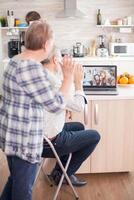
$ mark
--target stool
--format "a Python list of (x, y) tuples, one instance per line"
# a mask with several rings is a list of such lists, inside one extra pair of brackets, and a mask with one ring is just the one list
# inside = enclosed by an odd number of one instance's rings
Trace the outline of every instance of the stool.
[[(72, 153), (70, 153), (65, 167), (63, 165), (54, 147), (54, 146), (50, 140), (47, 136), (44, 136), (45, 141), (47, 142), (51, 149), (61, 169), (63, 173), (60, 180), (55, 193), (53, 199), (54, 200), (56, 200), (58, 196), (60, 190), (63, 183), (64, 177), (65, 177), (68, 183), (71, 188), (76, 199), (79, 199), (79, 197), (72, 184), (67, 173), (67, 170), (70, 163), (72, 157)], [(43, 158), (41, 163), (39, 167), (39, 169), (36, 176), (34, 183), (34, 185), (39, 175), (40, 171), (43, 166), (45, 159), (46, 158)], [(51, 186), (53, 186), (52, 183)]]

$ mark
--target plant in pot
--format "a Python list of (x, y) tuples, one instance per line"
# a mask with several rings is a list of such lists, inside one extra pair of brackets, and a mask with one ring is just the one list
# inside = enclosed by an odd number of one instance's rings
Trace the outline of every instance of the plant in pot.
[(5, 27), (7, 25), (7, 21), (5, 17), (0, 17), (0, 23), (2, 27)]

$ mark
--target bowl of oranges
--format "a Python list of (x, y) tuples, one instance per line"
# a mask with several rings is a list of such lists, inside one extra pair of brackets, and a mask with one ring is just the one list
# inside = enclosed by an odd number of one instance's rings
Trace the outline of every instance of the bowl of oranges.
[(119, 86), (126, 87), (124, 86), (129, 87), (134, 87), (134, 75), (132, 75), (126, 72), (124, 72), (124, 73), (118, 76), (117, 77), (117, 82)]

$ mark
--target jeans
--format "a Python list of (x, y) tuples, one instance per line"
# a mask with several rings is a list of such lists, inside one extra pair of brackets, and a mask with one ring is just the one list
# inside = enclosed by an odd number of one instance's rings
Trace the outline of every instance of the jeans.
[(10, 175), (4, 189), (2, 194), (0, 198), (0, 200), (32, 200), (32, 188), (35, 178), (38, 165), (37, 164), (33, 164), (19, 158), (15, 156), (7, 156), (8, 165), (9, 167)]
[[(56, 138), (52, 140), (52, 142), (58, 154), (63, 165), (65, 166), (68, 158), (69, 153), (72, 153), (72, 158), (67, 171), (67, 174), (70, 176), (76, 172), (84, 161), (89, 157), (95, 148), (98, 143), (100, 139), (100, 136), (98, 132), (94, 130), (84, 130), (84, 125), (78, 122), (68, 122), (70, 123), (65, 123), (63, 130), (58, 134)], [(54, 156), (51, 150), (47, 144), (48, 143), (44, 142), (42, 157), (49, 158), (54, 157)], [(55, 170), (57, 170), (61, 171), (60, 167), (59, 167), (58, 163), (56, 163)]]

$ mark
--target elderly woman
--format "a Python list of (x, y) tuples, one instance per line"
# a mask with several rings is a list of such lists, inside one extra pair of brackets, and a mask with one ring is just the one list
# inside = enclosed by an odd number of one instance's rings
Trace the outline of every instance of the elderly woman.
[[(94, 130), (85, 130), (84, 125), (78, 122), (71, 122), (65, 123), (66, 109), (70, 111), (74, 111), (81, 112), (83, 111), (85, 102), (84, 98), (85, 98), (83, 90), (83, 83), (84, 71), (81, 65), (77, 64), (75, 67), (74, 76), (74, 82), (70, 90), (70, 94), (68, 96), (67, 103), (65, 109), (59, 113), (48, 113), (46, 110), (44, 115), (45, 121), (44, 128), (44, 132), (51, 140), (64, 166), (66, 165), (67, 160), (69, 153), (72, 153), (72, 158), (67, 171), (69, 177), (73, 185), (77, 187), (86, 185), (86, 181), (80, 180), (75, 176), (75, 172), (78, 170), (81, 165), (93, 151), (100, 140), (100, 136), (98, 132)], [(47, 68), (51, 85), (55, 91), (58, 91), (62, 83), (62, 74), (60, 69), (61, 57), (56, 48), (51, 52), (51, 55), (48, 60), (45, 61), (44, 66), (45, 70)], [(62, 173), (62, 171), (57, 163), (51, 174), (50, 178), (57, 184), (59, 183)], [(48, 146), (46, 142), (44, 142), (44, 146), (42, 156), (45, 157), (53, 157), (53, 154), (51, 150)]]
[(54, 92), (49, 81), (49, 77), (47, 72), (42, 66), (40, 62), (47, 58), (53, 46), (53, 38), (52, 31), (49, 26), (49, 25), (41, 21), (33, 23), (28, 29), (26, 33), (25, 43), (26, 49), (23, 53), (13, 58), (9, 63), (4, 74), (3, 89), (2, 98), (0, 106), (0, 148), (4, 151), (7, 156), (7, 160), (9, 168), (10, 174), (6, 185), (1, 196), (1, 200), (32, 200), (32, 188), (36, 174), (37, 164), (40, 160), (43, 146), (43, 110), (45, 109), (49, 112), (55, 113), (60, 111), (65, 108), (67, 98), (73, 79), (73, 73), (75, 65), (71, 58), (65, 57), (63, 60), (62, 73), (63, 71), (63, 81), (61, 86), (58, 91)]

